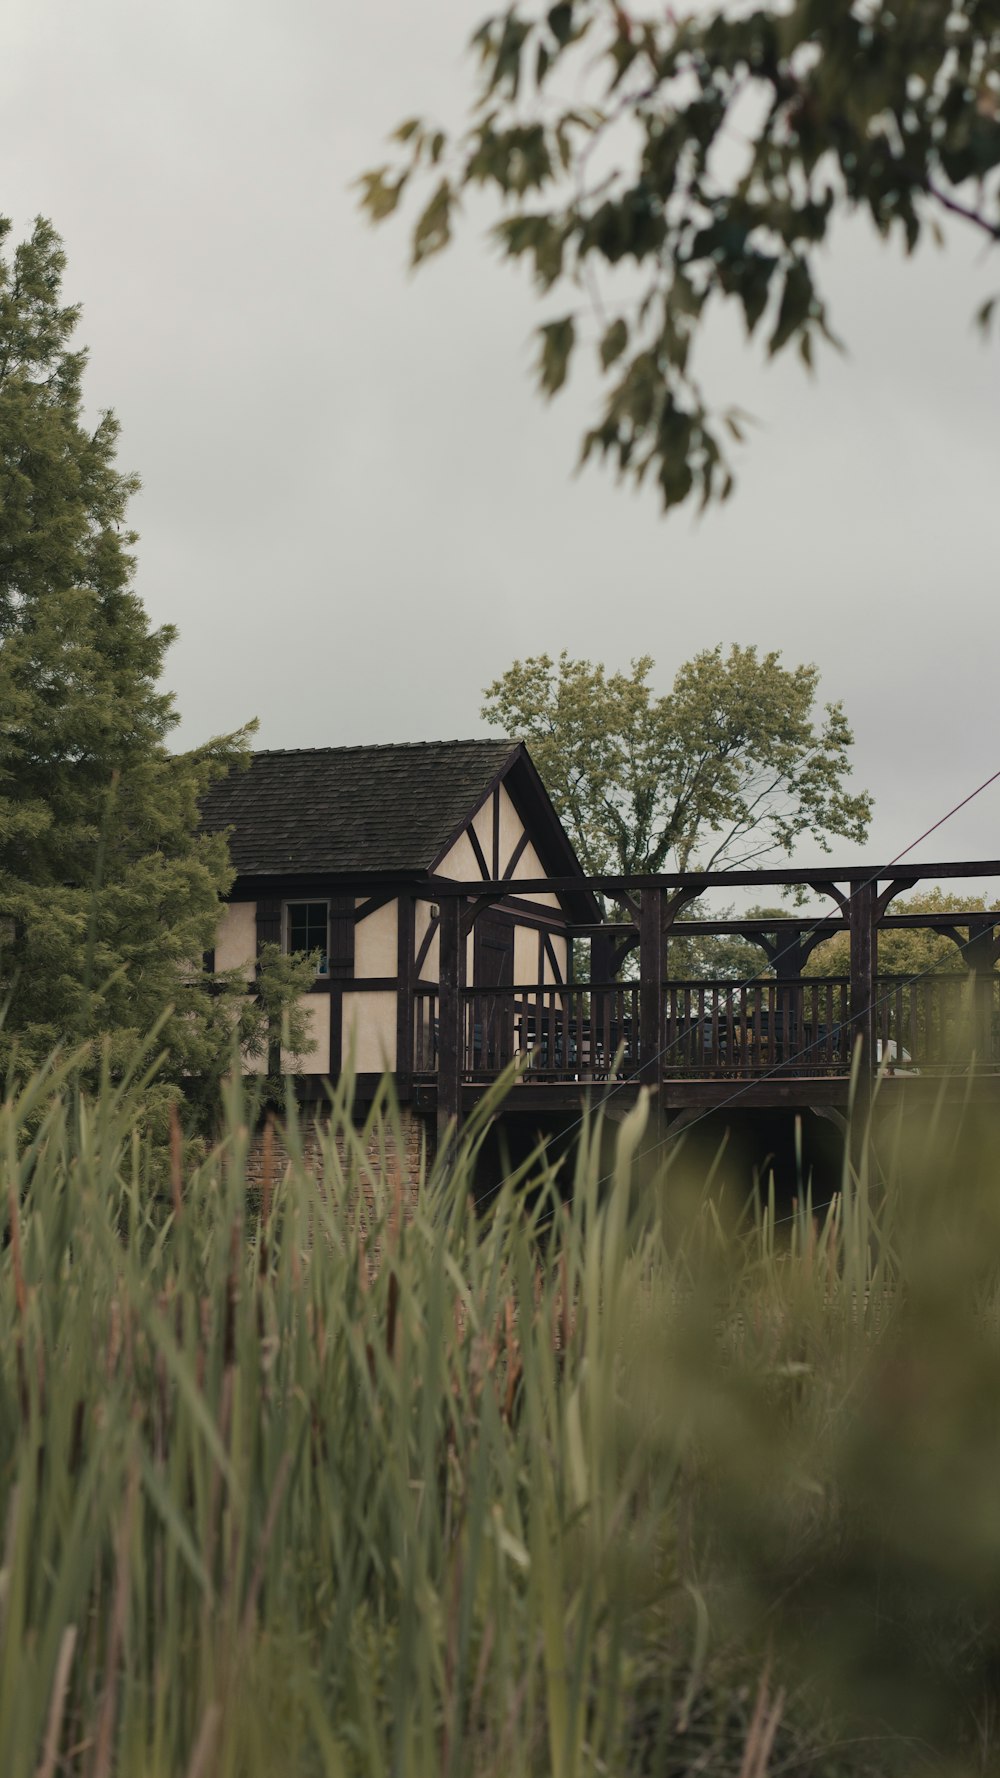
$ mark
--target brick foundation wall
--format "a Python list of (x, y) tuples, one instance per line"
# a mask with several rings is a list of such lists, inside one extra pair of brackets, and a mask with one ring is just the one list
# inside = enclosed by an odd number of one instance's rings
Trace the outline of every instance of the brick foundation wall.
[[(397, 1192), (403, 1216), (408, 1219), (413, 1215), (419, 1192), (422, 1167), (429, 1167), (434, 1155), (433, 1125), (405, 1105), (400, 1108), (401, 1142), (398, 1146), (394, 1134), (387, 1124), (373, 1129), (364, 1141), (364, 1157), (371, 1176), (361, 1183), (372, 1212), (377, 1191), (386, 1187), (394, 1197)], [(264, 1184), (267, 1142), (262, 1128), (255, 1135), (247, 1157), (247, 1184), (252, 1194), (259, 1194)], [(307, 1123), (303, 1114), (302, 1145), (307, 1165), (314, 1166), (318, 1174), (322, 1169), (322, 1150), (315, 1117)], [(280, 1182), (290, 1158), (281, 1136), (280, 1120), (275, 1120), (270, 1137), (272, 1182)], [(349, 1143), (341, 1132), (334, 1138), (334, 1146), (347, 1172)]]

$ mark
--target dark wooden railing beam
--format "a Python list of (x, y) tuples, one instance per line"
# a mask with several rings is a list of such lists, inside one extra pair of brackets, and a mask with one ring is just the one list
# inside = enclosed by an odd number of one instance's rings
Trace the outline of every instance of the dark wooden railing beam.
[(856, 1115), (859, 1128), (866, 1123), (871, 1101), (871, 1092), (876, 1070), (876, 1004), (877, 941), (875, 920), (876, 886), (871, 881), (854, 886), (849, 903), (850, 933), (850, 1014), (852, 1037), (852, 1056), (857, 1055), (860, 1046)]
[[(771, 918), (704, 920), (697, 919), (676, 921), (672, 930), (676, 936), (742, 936), (755, 939), (762, 933), (779, 935), (798, 932), (817, 943), (849, 929), (849, 921), (841, 915), (832, 913), (823, 915)], [(880, 930), (899, 929), (925, 929), (939, 931), (951, 937), (958, 928), (968, 928), (970, 922), (987, 922), (994, 931), (1000, 930), (1000, 911), (984, 914), (981, 910), (886, 914), (878, 922)], [(572, 937), (589, 938), (599, 934), (614, 937), (637, 936), (637, 928), (633, 922), (610, 921), (599, 924), (572, 924), (570, 931)], [(967, 937), (964, 932), (955, 937), (955, 942), (964, 945)]]
[[(862, 863), (846, 866), (798, 867), (636, 875), (555, 876), (513, 880), (517, 895), (540, 893), (574, 894), (591, 889), (623, 901), (644, 888), (687, 891), (692, 898), (711, 888), (787, 886), (811, 886), (838, 899), (838, 885), (847, 885), (850, 889), (894, 876), (902, 882), (904, 873), (888, 867)], [(950, 861), (905, 865), (905, 880), (909, 882), (977, 877), (1000, 877), (1000, 859), (958, 862)], [(508, 896), (512, 891), (512, 879), (462, 882), (431, 875), (416, 886), (436, 899), (452, 896), (472, 897), (501, 892)]]
[(915, 887), (918, 879), (912, 876), (893, 877), (875, 898), (874, 915), (876, 923), (881, 922), (889, 905), (899, 894), (904, 893)]
[(641, 890), (639, 919), (640, 957), (639, 1064), (638, 1077), (645, 1084), (656, 1089), (661, 1079), (664, 1024), (664, 1005), (666, 898), (662, 889), (653, 887)]

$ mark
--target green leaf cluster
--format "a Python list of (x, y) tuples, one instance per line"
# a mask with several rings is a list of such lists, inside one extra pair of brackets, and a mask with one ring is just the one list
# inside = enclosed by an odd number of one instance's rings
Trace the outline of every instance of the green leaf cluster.
[[(407, 184), (445, 160), (450, 170), (420, 210), (412, 232), (414, 264), (448, 245), (453, 204), (470, 184), (491, 191), (502, 209), (493, 234), (503, 257), (529, 264), (540, 292), (569, 286), (574, 310), (543, 324), (537, 382), (547, 397), (564, 385), (583, 318), (592, 317), (604, 394), (600, 413), (583, 437), (582, 460), (596, 454), (632, 480), (655, 479), (664, 507), (726, 498), (733, 487), (728, 440), (740, 438), (739, 417), (709, 407), (694, 369), (694, 346), (711, 310), (736, 304), (749, 336), (762, 335), (770, 358), (792, 347), (811, 370), (818, 339), (836, 344), (821, 287), (821, 252), (838, 217), (864, 212), (881, 235), (911, 253), (927, 232), (940, 239), (940, 218), (957, 216), (994, 247), (1000, 239), (1000, 13), (995, 0), (793, 0), (736, 14), (730, 6), (680, 16), (670, 7), (634, 9), (598, 0), (547, 5), (536, 2), (489, 15), (472, 38), (478, 68), (466, 127), (454, 134), (412, 118), (395, 133), (406, 163), (362, 176), (361, 205), (376, 223), (395, 210)], [(624, 305), (612, 273), (623, 263), (634, 269), (628, 290), (637, 298)], [(995, 298), (977, 314), (985, 333), (995, 312)]]
[(783, 666), (779, 653), (736, 646), (704, 650), (677, 670), (670, 693), (656, 696), (649, 682), (654, 663), (648, 655), (631, 662), (631, 672), (609, 672), (602, 663), (545, 654), (516, 661), (486, 689), (482, 715), (491, 723), (526, 742), (587, 872), (631, 874), (755, 865), (809, 836), (827, 851), (831, 834), (860, 843), (867, 833), (872, 799), (848, 789), (852, 732), (839, 702), (815, 711), (818, 671), (814, 665)]
[[(956, 925), (947, 933), (929, 928), (899, 928), (880, 931), (878, 941), (878, 968), (880, 973), (902, 978), (946, 974), (964, 975), (968, 968), (967, 948), (970, 934), (967, 925)], [(935, 886), (892, 902), (888, 914), (954, 914), (990, 911), (984, 898), (946, 892)], [(850, 936), (844, 932), (835, 935), (816, 947), (805, 967), (805, 975), (823, 977), (847, 977), (850, 973)]]

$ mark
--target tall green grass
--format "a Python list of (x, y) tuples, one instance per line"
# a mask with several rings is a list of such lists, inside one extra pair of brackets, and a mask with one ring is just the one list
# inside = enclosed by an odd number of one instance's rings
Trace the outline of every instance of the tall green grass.
[(645, 1156), (642, 1105), (615, 1134), (585, 1127), (568, 1176), (538, 1155), (477, 1214), (471, 1195), (478, 1127), (428, 1171), (413, 1216), (368, 1157), (371, 1135), (404, 1148), (389, 1090), (358, 1130), (343, 1088), (307, 1162), (296, 1122), (282, 1134), (292, 1161), (248, 1192), (249, 1113), (236, 1084), (228, 1091), (222, 1139), (198, 1164), (151, 1148), (130, 1087), (79, 1098), (68, 1070), (39, 1077), (0, 1109), (4, 1228), (0, 1267), (0, 1766), (4, 1778), (272, 1778), (424, 1778), (621, 1775), (991, 1772), (998, 1764), (1000, 1689), (1000, 1219), (989, 1135), (939, 1119), (883, 1136), (880, 1173), (850, 1173), (829, 1212), (814, 1216), (806, 1183), (791, 1211), (766, 1192), (736, 1204), (686, 1171), (683, 1148)]

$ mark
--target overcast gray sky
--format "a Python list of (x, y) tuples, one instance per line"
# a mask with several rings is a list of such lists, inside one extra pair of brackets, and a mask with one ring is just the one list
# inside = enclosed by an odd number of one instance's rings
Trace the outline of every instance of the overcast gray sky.
[[(752, 410), (760, 422), (730, 507), (696, 522), (683, 513), (664, 521), (652, 490), (636, 497), (597, 469), (571, 474), (592, 391), (541, 406), (528, 378), (535, 310), (525, 279), (495, 263), (476, 221), (458, 248), (411, 281), (402, 227), (370, 231), (359, 218), (349, 182), (381, 157), (388, 129), (415, 110), (457, 119), (471, 76), (462, 45), (486, 8), (481, 0), (333, 0), (179, 0), (157, 7), (119, 0), (5, 0), (0, 65), (4, 173), (0, 205), (23, 234), (36, 212), (50, 216), (67, 243), (67, 294), (83, 302), (91, 403), (115, 408), (123, 425), (121, 464), (141, 473), (139, 587), (153, 620), (180, 627), (167, 672), (181, 711), (183, 743), (260, 718), (259, 745), (275, 747), (445, 737), (480, 733), (481, 688), (519, 654), (564, 648), (618, 666), (649, 651), (662, 687), (698, 648), (738, 640), (820, 664), (825, 696), (841, 698), (857, 731), (856, 779), (876, 794), (870, 857), (887, 858), (1000, 764), (997, 706), (998, 347), (984, 348), (970, 322), (977, 301), (1000, 285), (1000, 252), (991, 265), (971, 231), (909, 264), (875, 245), (863, 223), (843, 230), (827, 263), (833, 319), (851, 349), (844, 361), (827, 352), (813, 384), (791, 362), (763, 371), (735, 333), (717, 332), (705, 371), (712, 389)], [(926, 858), (1000, 855), (1000, 784), (920, 850)]]

